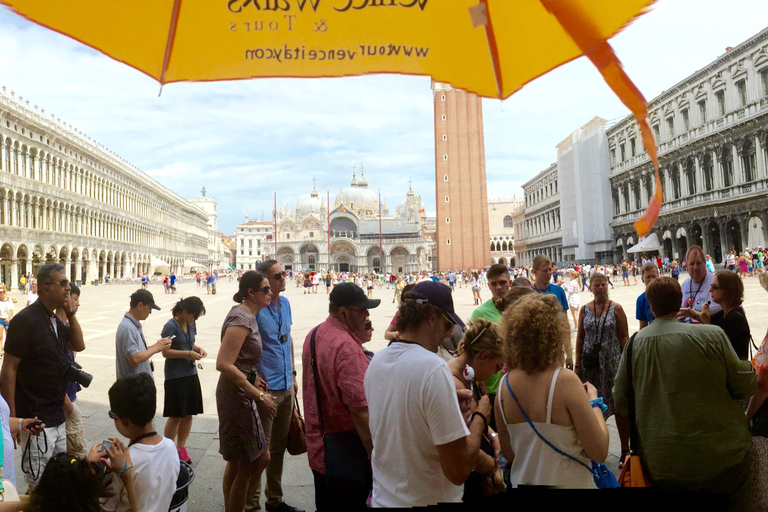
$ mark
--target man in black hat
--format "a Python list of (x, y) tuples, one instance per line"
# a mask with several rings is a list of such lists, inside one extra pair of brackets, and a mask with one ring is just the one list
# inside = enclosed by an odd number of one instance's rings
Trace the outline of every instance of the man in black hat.
[(477, 463), (482, 435), (487, 430), (491, 407), (487, 394), (480, 399), (467, 427), (456, 395), (465, 405), (472, 395), (470, 390), (457, 391), (448, 364), (435, 353), (444, 340), (452, 334), (455, 325), (461, 322), (454, 309), (450, 288), (439, 282), (421, 282), (403, 297), (396, 324), (400, 337), (374, 356), (365, 376), (365, 392), (370, 408), (370, 430), (376, 449), (372, 460), (374, 486), (371, 506), (387, 508), (415, 507), (462, 501), (464, 483)]
[(144, 320), (151, 314), (152, 310), (160, 310), (149, 291), (144, 289), (139, 289), (130, 296), (130, 308), (119, 325), (116, 334), (116, 376), (118, 380), (126, 376), (144, 372), (152, 376), (154, 368), (149, 360), (155, 354), (160, 352), (164, 349), (170, 347), (172, 342), (170, 338), (163, 338), (159, 340), (152, 346), (148, 347), (145, 340), (140, 322)]
[[(368, 422), (368, 409), (363, 382), (369, 361), (362, 349), (362, 341), (355, 333), (362, 332), (370, 309), (379, 306), (380, 300), (368, 299), (364, 291), (354, 283), (342, 283), (335, 286), (330, 294), (329, 317), (307, 335), (303, 348), (303, 398), (305, 413), (308, 461), (314, 477), (316, 506), (318, 511), (358, 508), (364, 508), (372, 484), (369, 458), (372, 446)], [(357, 453), (346, 460), (333, 448), (334, 441), (340, 441)], [(350, 475), (343, 475), (333, 469), (339, 466), (359, 469)], [(333, 463), (333, 467), (326, 467), (326, 462)]]

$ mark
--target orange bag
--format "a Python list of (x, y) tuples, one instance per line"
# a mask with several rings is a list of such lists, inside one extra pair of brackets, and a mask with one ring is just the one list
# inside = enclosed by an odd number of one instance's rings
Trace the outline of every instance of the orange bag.
[(618, 480), (620, 487), (633, 488), (650, 487), (650, 480), (645, 475), (641, 464), (640, 457), (637, 455), (627, 454), (624, 464), (619, 476)]

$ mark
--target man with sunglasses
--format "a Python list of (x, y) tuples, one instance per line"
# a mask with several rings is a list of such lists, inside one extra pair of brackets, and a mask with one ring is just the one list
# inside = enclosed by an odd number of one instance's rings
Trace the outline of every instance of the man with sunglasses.
[[(22, 469), (30, 486), (37, 485), (47, 462), (55, 455), (67, 452), (64, 401), (67, 385), (65, 370), (68, 364), (67, 349), (78, 352), (85, 349), (83, 334), (69, 298), (71, 289), (63, 265), (53, 263), (44, 265), (38, 271), (38, 300), (15, 315), (10, 323), (0, 379), (0, 389), (10, 408), (10, 416), (24, 418), (37, 417), (46, 425), (39, 439), (29, 440), (29, 430), (22, 429), (19, 441), (25, 451)], [(53, 313), (60, 307), (64, 309), (68, 322), (68, 326)]]
[[(281, 294), (286, 288), (285, 272), (281, 264), (272, 258), (257, 265), (257, 271), (267, 277), (272, 294), (271, 301), (267, 307), (262, 308), (256, 316), (262, 341), (262, 355), (259, 366), (259, 376), (266, 381), (270, 393), (274, 398), (277, 411), (273, 418), (259, 410), (263, 428), (270, 445), (270, 461), (266, 469), (266, 509), (270, 512), (304, 512), (283, 502), (282, 481), (283, 462), (287, 444), (287, 438), (293, 411), (294, 397), (297, 390), (296, 374), (294, 360), (294, 345), (291, 333), (292, 318), (289, 300)], [(261, 479), (255, 483), (255, 492), (249, 494), (246, 503), (246, 512), (260, 511)]]
[[(380, 299), (368, 299), (364, 291), (352, 282), (337, 284), (330, 293), (329, 317), (306, 336), (302, 352), (303, 386), (303, 398), (306, 426), (306, 437), (308, 461), (313, 473), (315, 488), (315, 503), (318, 511), (346, 509), (364, 509), (371, 488), (370, 457), (372, 446), (368, 422), (368, 410), (363, 381), (369, 362), (362, 349), (362, 341), (357, 334), (363, 329), (370, 309), (380, 306)], [(338, 451), (330, 450), (326, 458), (326, 447), (333, 447), (332, 439), (345, 440), (357, 449), (353, 458), (343, 458)], [(360, 470), (354, 476), (335, 474), (326, 467), (326, 459), (334, 463), (334, 467), (354, 467)], [(318, 401), (322, 410), (322, 430)], [(319, 384), (314, 380), (317, 373)]]

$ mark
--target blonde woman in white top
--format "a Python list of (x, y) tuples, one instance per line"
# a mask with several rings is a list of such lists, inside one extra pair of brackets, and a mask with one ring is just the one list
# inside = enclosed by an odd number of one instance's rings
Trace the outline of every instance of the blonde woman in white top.
[(571, 270), (569, 283), (567, 289), (567, 299), (570, 311), (574, 321), (574, 327), (573, 331), (577, 331), (576, 326), (578, 326), (578, 311), (580, 307), (580, 299), (579, 294), (581, 287), (581, 279), (579, 273), (575, 270)]

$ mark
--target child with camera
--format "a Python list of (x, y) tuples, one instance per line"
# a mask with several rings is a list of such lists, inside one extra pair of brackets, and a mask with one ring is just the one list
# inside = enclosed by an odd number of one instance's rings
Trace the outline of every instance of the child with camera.
[[(108, 487), (111, 497), (101, 499), (101, 509), (107, 512), (121, 512), (132, 510), (129, 496), (130, 488), (125, 485), (125, 479), (120, 472), (132, 471), (138, 510), (145, 512), (165, 512), (169, 509), (180, 470), (180, 463), (173, 441), (158, 434), (154, 429), (152, 422), (156, 409), (156, 387), (151, 376), (144, 372), (118, 379), (109, 390), (110, 414), (119, 433), (130, 440), (127, 451), (128, 455), (121, 468), (112, 467), (114, 474)], [(100, 443), (91, 450), (89, 461), (95, 456), (94, 450), (98, 450)], [(115, 440), (110, 440), (114, 446)]]

